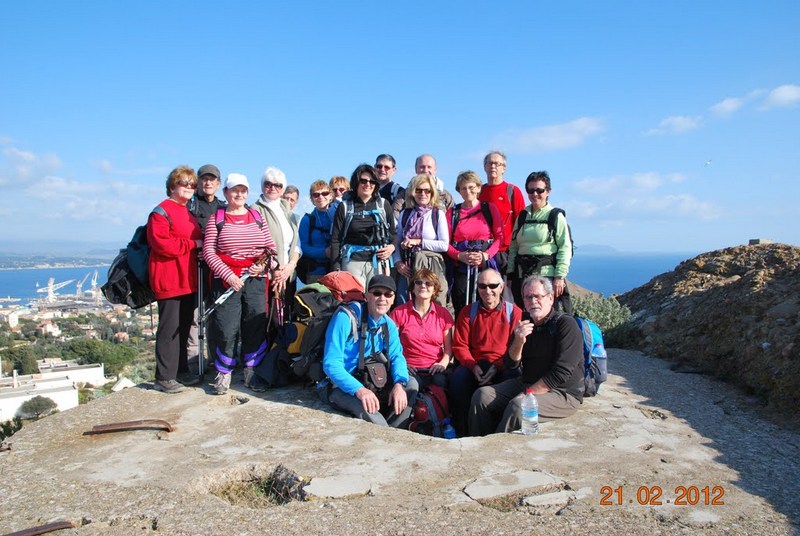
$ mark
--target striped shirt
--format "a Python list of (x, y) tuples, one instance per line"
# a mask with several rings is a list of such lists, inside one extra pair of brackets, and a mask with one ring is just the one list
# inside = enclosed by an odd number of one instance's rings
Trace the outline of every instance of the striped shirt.
[(254, 215), (248, 210), (245, 214), (235, 215), (224, 211), (224, 223), (220, 233), (217, 228), (216, 219), (218, 212), (211, 216), (205, 230), (203, 253), (204, 258), (215, 276), (225, 281), (232, 273), (240, 276), (247, 271), (247, 265), (236, 268), (237, 273), (220, 258), (220, 254), (242, 261), (259, 257), (264, 253), (265, 248), (275, 249), (275, 243), (266, 224), (260, 226)]

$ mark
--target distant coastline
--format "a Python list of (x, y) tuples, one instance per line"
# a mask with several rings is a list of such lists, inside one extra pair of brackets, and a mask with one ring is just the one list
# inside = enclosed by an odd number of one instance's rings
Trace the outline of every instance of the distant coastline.
[(13, 266), (0, 265), (0, 271), (38, 269), (61, 269), (96, 268), (109, 267), (111, 263), (109, 262), (97, 262), (88, 264), (80, 263), (40, 263), (27, 265), (23, 263)]

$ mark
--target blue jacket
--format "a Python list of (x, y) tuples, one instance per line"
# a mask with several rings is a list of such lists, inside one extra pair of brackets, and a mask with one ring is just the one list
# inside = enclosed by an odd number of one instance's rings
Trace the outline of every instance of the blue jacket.
[[(359, 350), (359, 328), (354, 339), (353, 332), (352, 318), (346, 311), (337, 310), (330, 322), (326, 331), (323, 364), (324, 371), (332, 383), (345, 393), (352, 395), (364, 385), (353, 376), (358, 366)], [(389, 348), (385, 350), (382, 329), (378, 329), (374, 334), (368, 332), (364, 351), (365, 357), (382, 350), (390, 362), (390, 373), (393, 383), (402, 382), (407, 383), (409, 379), (408, 370), (397, 328), (393, 321), (384, 315), (377, 322), (368, 315), (368, 328), (379, 328), (384, 324), (388, 324), (389, 340)], [(362, 308), (367, 305), (355, 302), (345, 305), (351, 309), (360, 323)]]
[[(328, 210), (320, 210), (316, 208), (313, 211), (303, 216), (300, 222), (298, 233), (300, 240), (302, 255), (318, 261), (318, 266), (308, 273), (318, 275), (324, 275), (328, 270), (329, 260), (325, 251), (330, 245), (330, 234), (333, 213)], [(313, 214), (314, 223), (313, 230), (311, 227), (311, 218)]]

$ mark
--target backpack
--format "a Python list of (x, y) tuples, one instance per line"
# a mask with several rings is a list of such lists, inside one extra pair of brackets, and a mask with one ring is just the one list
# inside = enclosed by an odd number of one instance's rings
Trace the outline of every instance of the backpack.
[(284, 387), (296, 379), (293, 374), (293, 360), (297, 357), (306, 326), (300, 322), (291, 322), (281, 326), (277, 331), (277, 335), (273, 344), (260, 363), (254, 368), (254, 372), (270, 387)]
[(443, 438), (443, 433), (444, 421), (450, 417), (448, 403), (446, 394), (443, 388), (434, 384), (430, 384), (426, 389), (421, 389), (417, 396), (416, 401), (412, 409), (412, 419), (407, 427), (411, 431), (430, 436)]
[(604, 345), (602, 331), (596, 323), (588, 319), (576, 316), (575, 319), (582, 333), (583, 337), (584, 371), (584, 397), (591, 397), (597, 395), (601, 384), (607, 380), (607, 354)]
[[(331, 318), (339, 309), (343, 309), (350, 315), (353, 339), (357, 337), (357, 320), (353, 311), (347, 304), (352, 301), (360, 301), (364, 299), (363, 286), (353, 275), (346, 272), (331, 272), (319, 280), (317, 284), (302, 289), (295, 294), (296, 309), (306, 325), (299, 348), (299, 355), (293, 357), (291, 367), (295, 376), (317, 382), (323, 380), (325, 376), (322, 367), (326, 331)], [(344, 280), (354, 288), (342, 289)], [(327, 292), (313, 287), (323, 285)], [(331, 286), (325, 285), (326, 280)]]
[(377, 228), (376, 236), (377, 236), (378, 245), (384, 245), (388, 242), (389, 229), (385, 206), (386, 200), (379, 196), (376, 204), (379, 208), (368, 210), (362, 210), (358, 212), (354, 212), (354, 202), (352, 196), (346, 194), (342, 201), (345, 206), (345, 218), (340, 237), (340, 240), (343, 244), (348, 232), (354, 216), (365, 217), (372, 216), (375, 220), (375, 224)]
[[(564, 210), (559, 208), (552, 208), (548, 215), (547, 220), (526, 220), (529, 213), (527, 209), (522, 211), (519, 215), (512, 234), (512, 241), (515, 240), (522, 227), (527, 224), (547, 224), (549, 233), (549, 241), (554, 242), (556, 233), (556, 223), (558, 214), (563, 214), (566, 220), (566, 215)], [(571, 231), (571, 227), (567, 223), (567, 230), (571, 245), (571, 255), (574, 255), (574, 242)]]
[[(134, 309), (143, 307), (155, 301), (155, 297), (149, 284), (149, 276), (148, 269), (150, 248), (147, 239), (147, 224), (137, 227), (127, 247), (121, 250), (110, 266), (107, 276), (107, 281), (101, 288), (102, 293), (111, 304), (125, 304)], [(171, 223), (169, 216), (161, 206), (157, 206), (150, 212), (162, 215)]]
[[(411, 216), (414, 209), (404, 208), (401, 214), (401, 226), (404, 230)], [(437, 241), (439, 238), (438, 231), (439, 211), (438, 207), (432, 209), (432, 222), (436, 235), (435, 234)]]
[[(216, 213), (215, 220), (217, 231), (218, 237), (221, 232), (225, 221), (225, 214), (226, 208), (224, 207), (218, 209)], [(263, 226), (263, 219), (259, 211), (251, 207), (247, 207), (247, 211), (253, 216), (260, 230)]]
[[(451, 243), (455, 243), (455, 230), (460, 220), (460, 215), (462, 203), (459, 203), (454, 206), (452, 210), (450, 226), (450, 239)], [(489, 205), (485, 200), (480, 202), (481, 211), (486, 222), (490, 229), (490, 231), (493, 227), (493, 219)]]
[[(470, 318), (470, 325), (472, 325), (478, 313), (480, 305), (481, 304), (477, 301), (471, 303), (469, 316)], [(506, 316), (510, 326), (512, 320), (514, 303), (508, 301), (504, 301), (504, 307)]]
[(344, 302), (357, 301), (365, 301), (364, 290), (364, 286), (359, 279), (355, 277), (352, 273), (344, 271), (333, 271), (320, 278), (317, 282), (328, 288), (337, 300)]

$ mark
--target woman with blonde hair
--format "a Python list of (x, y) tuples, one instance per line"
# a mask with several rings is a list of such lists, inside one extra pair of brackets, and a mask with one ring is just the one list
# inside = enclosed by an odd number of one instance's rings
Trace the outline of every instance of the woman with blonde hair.
[(447, 293), (446, 273), (443, 254), (448, 250), (449, 239), (445, 212), (439, 206), (439, 195), (434, 178), (428, 174), (420, 174), (411, 179), (406, 192), (405, 207), (398, 218), (397, 227), (397, 238), (399, 247), (395, 254), (395, 262), (398, 273), (398, 282), (397, 303), (402, 304), (408, 300), (409, 282), (413, 273), (422, 268), (427, 268), (437, 275), (443, 283), (441, 291), (436, 299), (440, 305), (446, 305)]

